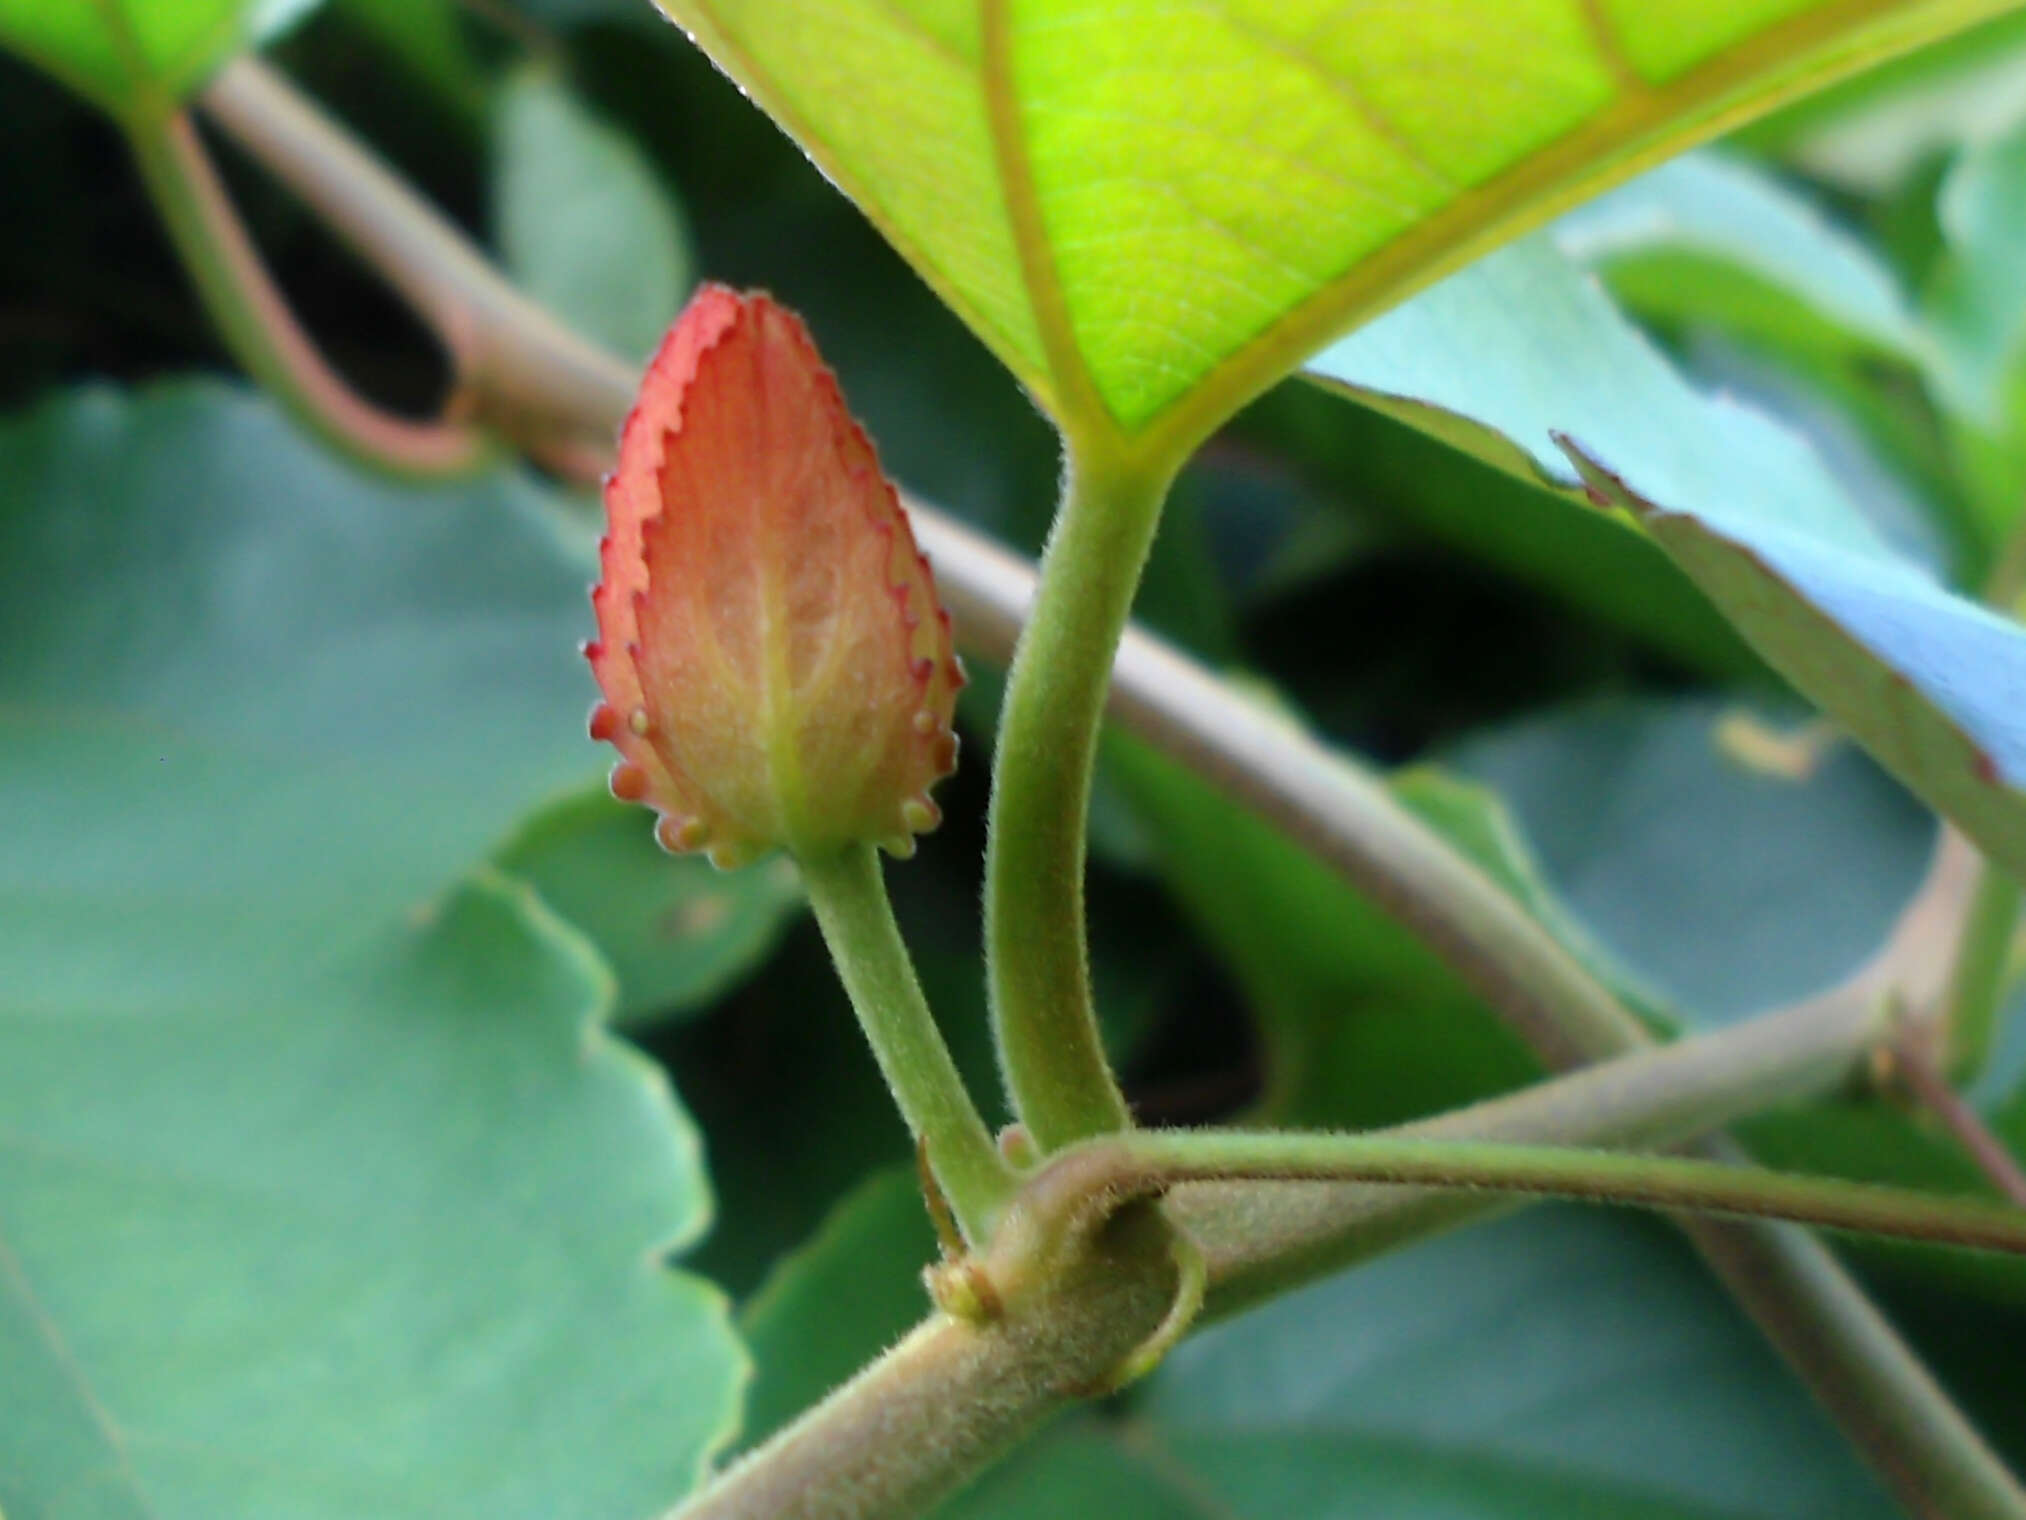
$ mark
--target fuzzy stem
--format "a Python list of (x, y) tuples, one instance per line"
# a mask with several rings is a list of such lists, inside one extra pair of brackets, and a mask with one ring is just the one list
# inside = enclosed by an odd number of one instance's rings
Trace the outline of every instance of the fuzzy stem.
[(237, 215), (192, 123), (183, 112), (141, 116), (128, 124), (128, 138), (140, 176), (205, 307), (229, 351), (254, 379), (278, 396), (303, 421), (349, 457), (394, 473), (428, 478), (467, 472), (487, 458), (484, 436), (454, 423), (416, 423), (383, 412), (360, 398), (323, 360), (272, 280)]
[(995, 1251), (1020, 1249), (1016, 1236), (1026, 1234), (1025, 1248), (1054, 1255), (1063, 1233), (1089, 1231), (1125, 1201), (1164, 1194), (1179, 1183), (1224, 1181), (1367, 1183), (1513, 1193), (1726, 1217), (1784, 1220), (1851, 1232), (2026, 1255), (2026, 1208), (1833, 1178), (1791, 1175), (1752, 1166), (1666, 1156), (1549, 1146), (1356, 1134), (1198, 1130), (1140, 1131), (1087, 1141), (1058, 1154), (1029, 1184), (1004, 1220)]
[(808, 895), (828, 947), (881, 1070), (911, 1132), (925, 1152), (936, 1179), (968, 1240), (981, 1242), (1016, 1185), (1016, 1176), (1000, 1155), (951, 1058), (927, 1004), (891, 910), (875, 847), (860, 843), (832, 855), (798, 860)]
[(1053, 1280), (1012, 1298), (1003, 1317), (983, 1326), (937, 1313), (817, 1406), (741, 1459), (676, 1509), (667, 1520), (914, 1520), (974, 1477), (1083, 1391), (1100, 1383), (1157, 1329), (1177, 1293), (1165, 1232), (1151, 1211), (1130, 1210)]
[[(1776, 1284), (1775, 1293), (1738, 1297), (1829, 1415), (1912, 1515), (1925, 1520), (2022, 1520), (2026, 1515), (2026, 1493), (1914, 1351), (1819, 1240), (1795, 1226), (1707, 1227), (1698, 1248), (1723, 1281)], [(1779, 1313), (1781, 1299), (1806, 1306), (1805, 1314)]]
[[(1011, 1443), (1110, 1374), (1156, 1332), (1173, 1301), (1175, 1281), (1151, 1243), (1131, 1254), (1102, 1231), (1092, 1250), (1113, 1263), (1105, 1273), (1041, 1261), (1008, 1231), (982, 1261), (1011, 1306), (1005, 1322), (980, 1328), (938, 1314), (851, 1381), (697, 1494), (676, 1513), (689, 1520), (907, 1520), (992, 1463)], [(1810, 1010), (1741, 1026), (1598, 1066), (1388, 1134), (1575, 1145), (1663, 1145), (1765, 1105), (1779, 1095), (1808, 1096), (1844, 1082), (1869, 1047), (1870, 1027)], [(1354, 1183), (1273, 1184), (1218, 1182), (1177, 1185), (1163, 1207), (1203, 1249), (1211, 1283), (1206, 1315), (1216, 1318), (1338, 1269), (1500, 1210), (1508, 1199)]]
[(1067, 488), (1044, 558), (1030, 621), (1014, 655), (997, 738), (986, 869), (985, 918), (992, 1019), (1003, 1072), (1017, 1115), (1043, 1154), (1075, 1141), (1127, 1127), (1131, 1120), (1102, 1048), (1091, 995), (1084, 911), (1086, 827), (1098, 735), (1112, 664), (1176, 462), (1127, 462), (1071, 447)]

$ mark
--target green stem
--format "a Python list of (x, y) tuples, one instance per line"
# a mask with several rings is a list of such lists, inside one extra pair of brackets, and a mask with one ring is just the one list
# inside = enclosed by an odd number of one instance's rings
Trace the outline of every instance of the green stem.
[(275, 394), (309, 426), (347, 455), (373, 466), (406, 475), (433, 477), (468, 472), (488, 457), (483, 435), (456, 424), (413, 422), (381, 411), (359, 397), (323, 360), (267, 272), (187, 115), (180, 112), (139, 114), (126, 127), (137, 168), (187, 272), (229, 351), (255, 380)]
[(986, 869), (985, 920), (993, 1022), (1002, 1069), (1017, 1114), (1042, 1152), (1130, 1125), (1130, 1117), (1103, 1050), (1091, 996), (1084, 911), (1085, 834), (1097, 740), (1112, 664), (1175, 466), (1171, 461), (1126, 460), (1072, 446), (1063, 503), (1046, 551), (1029, 623), (1014, 655), (997, 740)]
[(1124, 1201), (1163, 1193), (1178, 1184), (1239, 1181), (1361, 1183), (1524, 1194), (1725, 1217), (1784, 1220), (1852, 1232), (2026, 1255), (2026, 1208), (1832, 1178), (1791, 1175), (1749, 1165), (1568, 1147), (1367, 1135), (1197, 1130), (1136, 1132), (1088, 1141), (1061, 1153), (1032, 1182), (1004, 1221), (995, 1250), (1018, 1251), (1020, 1234), (1032, 1231), (1033, 1248), (1050, 1254), (1060, 1247), (1047, 1237), (1066, 1228), (1082, 1235), (1099, 1225)]
[(924, 1148), (936, 1178), (967, 1237), (974, 1243), (988, 1238), (993, 1221), (1017, 1185), (1017, 1177), (1001, 1157), (950, 1056), (922, 992), (887, 898), (876, 849), (856, 844), (835, 855), (798, 861), (819, 925), (882, 1072), (910, 1130)]
[(1982, 865), (1951, 969), (1944, 1005), (1944, 1025), (1948, 1042), (1948, 1064), (1958, 1076), (1970, 1076), (1981, 1070), (1990, 1056), (2004, 994), (2012, 940), (2021, 905), (2021, 888), (2013, 878), (1987, 861)]

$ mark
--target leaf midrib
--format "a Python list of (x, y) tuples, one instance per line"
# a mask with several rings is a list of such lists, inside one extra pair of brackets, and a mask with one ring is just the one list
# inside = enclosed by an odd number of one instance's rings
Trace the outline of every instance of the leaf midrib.
[(78, 1358), (34, 1288), (16, 1252), (11, 1247), (5, 1221), (0, 1218), (0, 1275), (5, 1277), (11, 1297), (48, 1350), (52, 1364), (75, 1393), (81, 1407), (114, 1459), (110, 1470), (116, 1473), (142, 1513), (154, 1518), (160, 1514), (139, 1481), (123, 1430), (94, 1390)]
[[(1445, 203), (1305, 297), (1205, 369), (1187, 390), (1135, 423), (1124, 423), (1105, 402), (1075, 334), (1031, 171), (1012, 70), (1010, 0), (980, 0), (981, 56), (975, 67), (890, 0), (877, 0), (881, 12), (973, 83), (983, 103), (996, 191), (1012, 238), (1020, 290), (1042, 350), (1040, 366), (967, 298), (956, 280), (887, 215), (874, 185), (861, 181), (852, 162), (831, 157), (826, 137), (790, 106), (777, 80), (733, 40), (716, 0), (693, 0), (682, 7), (709, 22), (714, 50), (766, 98), (767, 109), (825, 160), (824, 168), (873, 214), (881, 230), (987, 342), (1072, 438), (1152, 459), (1185, 458), (1216, 426), (1325, 342), (1609, 185), (1789, 99), (1905, 48), (2008, 8), (2017, 0), (1831, 0), (1744, 37), (1662, 84), (1641, 76), (1599, 0), (1582, 0), (1578, 10), (1595, 58), (1611, 77), (1610, 102), (1570, 131)], [(1374, 129), (1416, 164), (1420, 155), (1379, 112)], [(1370, 124), (1376, 116), (1342, 80), (1330, 74), (1331, 87)]]

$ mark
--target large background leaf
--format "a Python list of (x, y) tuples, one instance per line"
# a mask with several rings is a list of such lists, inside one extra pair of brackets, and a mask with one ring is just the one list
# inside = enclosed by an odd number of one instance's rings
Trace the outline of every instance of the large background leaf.
[(1301, 351), (1495, 241), (1743, 112), (1998, 8), (1979, 3), (1604, 3), (1546, 0), (1516, 8), (1502, 0), (1335, 12), (1271, 5), (1066, 4), (1051, 0), (932, 7), (838, 0), (788, 9), (742, 0), (659, 0), (804, 145), (1057, 415), (1099, 405), (1130, 432), (1225, 368), (1241, 393), (1267, 383)]
[[(1150, 1487), (1262, 1520), (1333, 1514), (1499, 1517), (1589, 1513), (1657, 1520), (1887, 1516), (1893, 1509), (1806, 1396), (1681, 1248), (1649, 1224), (1546, 1209), (1421, 1247), (1307, 1290), (1186, 1344), (1129, 1410), (1113, 1437), (1122, 1457)], [(1018, 1515), (1037, 1511), (984, 1504), (972, 1513)]]
[(710, 1206), (692, 1129), (661, 1078), (597, 1027), (613, 997), (609, 972), (525, 887), (470, 869), (529, 803), (596, 765), (581, 735), (583, 571), (551, 535), (540, 496), (508, 477), (437, 493), (374, 486), (319, 455), (266, 405), (208, 385), (128, 400), (100, 389), (53, 401), (0, 433), (10, 503), (0, 536), (0, 1129), (9, 1155), (0, 1194), (0, 1502), (13, 1520), (77, 1513), (174, 1516), (603, 1515), (629, 1520), (680, 1494), (729, 1428), (742, 1362), (715, 1289), (658, 1261), (701, 1231)]

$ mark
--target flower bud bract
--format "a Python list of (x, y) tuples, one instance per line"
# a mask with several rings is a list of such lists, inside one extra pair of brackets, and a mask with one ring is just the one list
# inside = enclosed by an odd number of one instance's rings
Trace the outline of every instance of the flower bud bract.
[(903, 855), (940, 818), (928, 789), (955, 766), (952, 708), (964, 679), (944, 612), (899, 500), (800, 320), (766, 296), (704, 286), (677, 321), (650, 365), (605, 491), (608, 523), (593, 600), (599, 636), (586, 650), (604, 697), (592, 714), (591, 733), (621, 750), (611, 790), (661, 813), (656, 836), (672, 851), (704, 850), (725, 867), (780, 846), (805, 856), (868, 840)]

